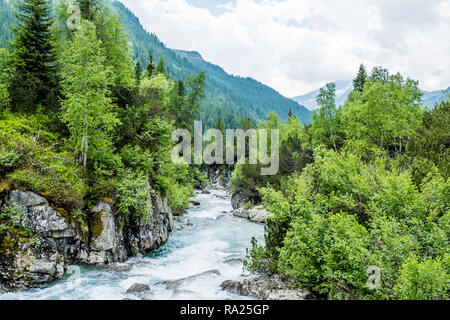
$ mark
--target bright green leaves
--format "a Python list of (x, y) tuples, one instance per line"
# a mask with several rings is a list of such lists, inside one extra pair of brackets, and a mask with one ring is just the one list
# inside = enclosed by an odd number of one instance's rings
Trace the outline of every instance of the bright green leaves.
[[(63, 93), (65, 99), (62, 104), (62, 119), (67, 125), (71, 134), (70, 138), (73, 150), (80, 155), (80, 161), (86, 168), (88, 159), (93, 157), (95, 149), (101, 149), (107, 152), (113, 148), (110, 134), (119, 121), (113, 110), (113, 106), (110, 96), (109, 86), (112, 82), (112, 69), (104, 64), (106, 59), (104, 53), (96, 36), (95, 26), (90, 21), (83, 21), (80, 28), (74, 35), (72, 40), (67, 45), (63, 53), (62, 59), (64, 62), (61, 74)], [(97, 155), (96, 160), (101, 161)], [(109, 154), (103, 154), (105, 158)]]

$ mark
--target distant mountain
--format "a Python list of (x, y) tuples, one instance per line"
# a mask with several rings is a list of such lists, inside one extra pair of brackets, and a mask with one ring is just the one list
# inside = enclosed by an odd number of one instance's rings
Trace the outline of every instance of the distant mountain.
[[(341, 80), (335, 82), (336, 88), (336, 106), (343, 106), (353, 88), (353, 80)], [(423, 94), (423, 107), (430, 109), (434, 107), (435, 104), (438, 104), (444, 101), (448, 95), (445, 90), (433, 91), (431, 92), (422, 90)], [(292, 98), (295, 101), (303, 105), (310, 110), (313, 111), (319, 108), (317, 104), (316, 99), (320, 91), (320, 88), (318, 89), (303, 95)], [(446, 90), (450, 90), (450, 87)]]
[[(156, 60), (163, 58), (169, 75), (178, 79), (185, 79), (189, 76), (194, 76), (202, 71), (206, 71), (207, 77), (205, 88), (206, 97), (201, 104), (200, 116), (206, 128), (215, 126), (219, 117), (223, 118), (227, 127), (235, 127), (242, 117), (251, 117), (254, 121), (263, 120), (270, 111), (275, 111), (281, 119), (287, 119), (289, 108), (303, 122), (308, 124), (311, 120), (311, 112), (292, 100), (282, 96), (274, 90), (251, 78), (243, 78), (229, 75), (221, 68), (203, 60), (199, 53), (168, 49), (158, 38), (155, 34), (146, 31), (135, 14), (119, 1), (108, 1), (109, 6), (120, 18), (128, 33), (133, 59), (139, 60), (144, 67), (147, 63), (148, 52), (152, 50)], [(12, 0), (0, 0), (0, 46), (6, 46), (12, 35), (9, 27), (14, 21), (14, 8)], [(53, 0), (54, 4), (59, 0)]]
[[(335, 82), (336, 88), (336, 102), (337, 106), (343, 106), (348, 97), (348, 96), (353, 89), (353, 80), (340, 80)], [(319, 108), (317, 104), (316, 99), (320, 91), (320, 88), (318, 89), (303, 95), (292, 98), (295, 101), (304, 106), (310, 110), (313, 111)]]
[(303, 122), (308, 123), (310, 120), (311, 112), (296, 102), (283, 96), (273, 89), (249, 77), (245, 77), (234, 76), (227, 73), (220, 67), (204, 60), (198, 52), (193, 51), (173, 50), (178, 56), (188, 61), (201, 70), (206, 71), (208, 78), (219, 84), (227, 90), (242, 97), (250, 102), (251, 106), (255, 107), (256, 115), (258, 119), (264, 119), (267, 114), (272, 111), (276, 111), (282, 119), (286, 119), (290, 109)]
[(441, 103), (447, 98), (449, 93), (450, 93), (450, 87), (445, 90), (431, 91), (422, 91), (423, 93), (423, 105), (425, 108), (432, 109), (436, 104), (440, 104)]

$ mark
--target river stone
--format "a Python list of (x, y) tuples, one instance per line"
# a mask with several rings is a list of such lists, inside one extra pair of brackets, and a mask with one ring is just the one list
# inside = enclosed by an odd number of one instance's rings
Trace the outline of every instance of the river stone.
[(251, 221), (259, 223), (266, 223), (267, 220), (269, 216), (269, 212), (265, 210), (262, 206), (259, 206), (248, 210), (248, 216)]
[(235, 217), (243, 218), (245, 219), (249, 219), (249, 213), (248, 211), (241, 207), (241, 208), (236, 209), (232, 212)]
[(150, 287), (146, 284), (135, 283), (129, 288), (128, 288), (126, 292), (129, 293), (140, 293), (150, 291)]
[(190, 203), (195, 206), (200, 206), (201, 204), (201, 202), (196, 199), (190, 199)]
[(240, 282), (232, 280), (227, 280), (221, 283), (221, 285), (222, 289), (229, 292), (243, 296), (248, 296), (249, 294), (248, 290), (245, 288), (243, 286)]

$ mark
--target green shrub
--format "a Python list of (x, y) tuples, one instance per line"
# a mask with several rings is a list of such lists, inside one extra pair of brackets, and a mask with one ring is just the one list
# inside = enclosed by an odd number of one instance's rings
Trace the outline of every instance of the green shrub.
[(417, 257), (413, 256), (406, 261), (401, 267), (398, 281), (395, 290), (398, 299), (409, 300), (448, 300), (450, 297), (450, 280), (449, 275), (440, 261), (432, 260), (426, 260), (420, 261)]
[(116, 214), (121, 215), (122, 218), (128, 216), (130, 213), (141, 219), (142, 222), (146, 222), (151, 218), (152, 210), (152, 196), (154, 193), (148, 181), (148, 177), (138, 172), (134, 172), (129, 169), (125, 169), (120, 173), (115, 185), (116, 194), (115, 195), (117, 210)]

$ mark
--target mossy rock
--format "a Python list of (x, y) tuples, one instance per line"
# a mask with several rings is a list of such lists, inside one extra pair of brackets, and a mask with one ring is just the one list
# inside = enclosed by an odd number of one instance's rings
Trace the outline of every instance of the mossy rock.
[(1, 181), (0, 182), (0, 193), (7, 192), (9, 192), (12, 188), (13, 185), (11, 181), (7, 180), (3, 180)]
[(96, 239), (100, 236), (103, 230), (103, 225), (102, 218), (105, 211), (101, 211), (97, 213), (96, 213), (91, 220), (90, 226), (90, 230), (93, 235), (95, 238)]

